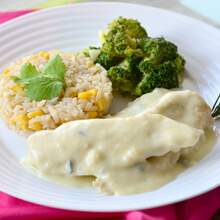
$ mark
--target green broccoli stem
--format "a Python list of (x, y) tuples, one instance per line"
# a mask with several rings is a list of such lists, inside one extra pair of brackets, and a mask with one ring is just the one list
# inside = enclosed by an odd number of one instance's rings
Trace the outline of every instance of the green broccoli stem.
[(214, 104), (212, 110), (212, 117), (215, 118), (219, 116), (220, 116), (220, 102), (217, 106), (217, 104), (220, 98), (220, 93)]

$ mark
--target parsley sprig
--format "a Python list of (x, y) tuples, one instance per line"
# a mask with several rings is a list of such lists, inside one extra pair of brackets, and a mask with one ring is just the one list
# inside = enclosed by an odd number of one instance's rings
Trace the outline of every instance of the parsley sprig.
[(11, 79), (16, 83), (21, 85), (25, 85), (25, 91), (26, 97), (27, 97), (31, 100), (41, 101), (41, 100), (45, 99), (50, 100), (54, 98), (60, 94), (63, 89), (65, 91), (66, 87), (66, 83), (64, 77), (66, 70), (65, 64), (62, 61), (61, 57), (58, 55), (56, 55), (45, 65), (42, 71), (42, 74), (39, 73), (34, 65), (25, 63), (21, 68), (21, 70), (18, 76), (12, 76)]

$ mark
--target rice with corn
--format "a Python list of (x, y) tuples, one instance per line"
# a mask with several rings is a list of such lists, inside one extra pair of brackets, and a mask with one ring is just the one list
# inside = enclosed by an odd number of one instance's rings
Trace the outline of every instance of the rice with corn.
[[(91, 118), (102, 117), (107, 114), (111, 105), (112, 97), (112, 85), (109, 79), (108, 79), (106, 70), (98, 64), (95, 65), (90, 59), (81, 54), (77, 56), (71, 53), (66, 53), (54, 50), (47, 53), (42, 51), (38, 54), (25, 57), (15, 63), (13, 63), (5, 70), (1, 76), (0, 87), (0, 116), (7, 126), (24, 136), (28, 136), (38, 130), (54, 129), (63, 123), (74, 120), (81, 119), (87, 119)], [(64, 75), (66, 83), (66, 90), (57, 97), (50, 100), (31, 101), (25, 96), (24, 87), (15, 83), (14, 81), (9, 78), (12, 76), (18, 76), (22, 65), (26, 63), (30, 63), (36, 66), (37, 71), (40, 73), (49, 60), (57, 54), (60, 55), (66, 67), (66, 71)]]

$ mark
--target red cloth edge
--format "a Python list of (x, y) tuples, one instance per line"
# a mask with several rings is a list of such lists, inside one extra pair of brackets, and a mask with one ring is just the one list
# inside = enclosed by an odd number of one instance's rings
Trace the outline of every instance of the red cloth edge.
[(36, 11), (38, 10), (18, 10), (20, 11), (6, 12), (0, 12), (0, 24), (4, 23), (10, 20), (18, 17), (32, 12)]
[[(129, 220), (193, 220), (206, 220), (211, 218), (214, 214), (220, 207), (220, 187), (204, 194), (191, 199), (174, 204), (156, 208), (138, 211), (134, 211), (122, 213), (106, 213), (90, 212), (72, 211), (53, 208), (48, 207), (35, 204), (18, 199), (4, 193), (0, 191), (0, 219), (3, 220), (3, 219), (10, 220), (10, 219), (17, 220), (35, 219), (39, 220), (50, 219), (56, 220), (63, 219), (61, 220), (70, 219), (105, 219), (120, 220), (124, 219)], [(0, 12), (0, 24), (1, 24), (15, 18), (32, 12), (37, 10), (19, 10), (21, 11), (5, 12)]]

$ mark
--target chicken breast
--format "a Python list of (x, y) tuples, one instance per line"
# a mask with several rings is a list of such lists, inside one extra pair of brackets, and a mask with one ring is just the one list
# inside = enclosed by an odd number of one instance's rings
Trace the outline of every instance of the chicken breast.
[(188, 90), (182, 91), (172, 91), (164, 89), (157, 89), (150, 93), (146, 94), (137, 99), (133, 102), (129, 104), (127, 108), (117, 114), (113, 117), (129, 117), (143, 112), (147, 113), (156, 114), (161, 114), (179, 122), (184, 123), (198, 129), (202, 129), (214, 123), (214, 120), (211, 115), (211, 108), (207, 104), (203, 98), (197, 93)]
[[(188, 91), (172, 91), (161, 89), (157, 89), (153, 93), (144, 95), (129, 105), (126, 109), (112, 117), (104, 119), (94, 119), (74, 121), (66, 123), (54, 130), (48, 131), (40, 131), (30, 136), (27, 140), (29, 148), (29, 153), (26, 159), (26, 165), (35, 169), (43, 176), (52, 175), (61, 175), (68, 178), (71, 176), (95, 176), (94, 186), (98, 188), (102, 193), (109, 194), (124, 194), (137, 193), (145, 191), (149, 188), (154, 189), (172, 180), (180, 172), (184, 170), (183, 166), (176, 164), (179, 158), (184, 149), (192, 148), (197, 144), (204, 132), (203, 128), (213, 123), (211, 115), (210, 109), (203, 99), (196, 93)], [(163, 181), (159, 181), (164, 174)]]

